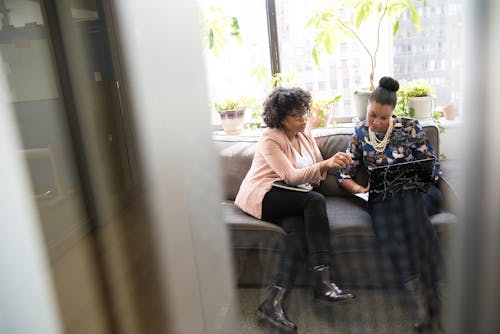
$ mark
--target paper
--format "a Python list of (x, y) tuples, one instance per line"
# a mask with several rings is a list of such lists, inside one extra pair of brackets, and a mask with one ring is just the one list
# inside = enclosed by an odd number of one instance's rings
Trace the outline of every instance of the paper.
[(353, 194), (356, 196), (362, 199), (367, 202), (368, 202), (369, 198), (369, 192), (362, 192), (364, 193), (359, 193)]

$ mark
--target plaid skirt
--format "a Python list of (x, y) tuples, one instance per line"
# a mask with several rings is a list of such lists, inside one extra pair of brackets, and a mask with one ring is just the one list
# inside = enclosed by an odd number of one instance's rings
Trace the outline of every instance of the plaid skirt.
[[(403, 283), (418, 277), (424, 281), (431, 284), (440, 279), (442, 268), (442, 258), (438, 238), (428, 216), (428, 206), (433, 202), (428, 200), (429, 196), (424, 199), (425, 194), (417, 190), (403, 192), (389, 199), (378, 202), (368, 202), (367, 207), (372, 219), (373, 229), (377, 240), (384, 253), (389, 256)], [(440, 191), (434, 187), (431, 191)]]

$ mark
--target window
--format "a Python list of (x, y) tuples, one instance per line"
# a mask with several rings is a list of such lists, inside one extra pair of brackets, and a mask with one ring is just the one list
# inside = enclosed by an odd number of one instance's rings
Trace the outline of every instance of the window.
[[(461, 8), (463, 0), (443, 0), (424, 8), (421, 3), (415, 3), (421, 17), (422, 27), (421, 32), (416, 32), (406, 11), (401, 17), (399, 34), (393, 38), (389, 24), (382, 27), (381, 47), (378, 55), (376, 78), (385, 75), (393, 75), (400, 81), (422, 79), (430, 82), (432, 78), (440, 78), (444, 86), (437, 87), (438, 104), (450, 102), (458, 104), (458, 101), (450, 101), (449, 91), (459, 91), (459, 61), (452, 61), (460, 52)], [(305, 28), (306, 22), (316, 13), (335, 1), (313, 0), (309, 1), (275, 0), (277, 41), (273, 42), (279, 51), (279, 65), (281, 74), (292, 76), (296, 84), (310, 90), (312, 94), (326, 93), (332, 96), (343, 94), (343, 101), (355, 90), (368, 85), (368, 74), (370, 70), (370, 63), (364, 49), (353, 39), (342, 40), (331, 55), (321, 54), (319, 67), (313, 62), (312, 49), (314, 41), (314, 30)], [(266, 10), (266, 1), (235, 0), (199, 0), (205, 3), (216, 3), (223, 7), (226, 14), (238, 18), (241, 29), (242, 43), (241, 47), (234, 43), (229, 43), (220, 58), (215, 58), (207, 51), (207, 66), (211, 99), (215, 99), (238, 95), (244, 92), (254, 97), (260, 102), (270, 86), (248, 74), (258, 68), (270, 75), (270, 62)], [(343, 112), (347, 114), (351, 113), (350, 105), (345, 105)], [(344, 8), (339, 12), (350, 16), (349, 8)], [(387, 57), (392, 54), (392, 60)], [(419, 63), (424, 59), (425, 64)]]
[[(237, 98), (243, 96), (262, 100), (269, 87), (271, 73), (268, 38), (265, 1), (240, 0), (236, 1), (225, 0), (215, 1), (206, 1), (200, 0), (201, 15), (209, 21), (218, 19), (222, 16), (237, 18), (240, 29), (241, 43), (229, 36), (231, 31), (230, 21), (221, 27), (226, 35), (222, 37), (228, 40), (218, 55), (208, 48), (207, 37), (203, 36), (205, 43), (205, 56), (210, 102), (220, 101), (229, 98)], [(220, 123), (219, 115), (212, 109), (212, 123), (216, 124)], [(218, 15), (211, 10), (209, 6), (215, 6), (222, 11)]]

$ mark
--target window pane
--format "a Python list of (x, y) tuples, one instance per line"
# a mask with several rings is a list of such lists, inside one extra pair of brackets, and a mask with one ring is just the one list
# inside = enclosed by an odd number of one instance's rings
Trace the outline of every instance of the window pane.
[(396, 78), (405, 80), (422, 79), (436, 86), (436, 106), (452, 103), (455, 107), (459, 105), (459, 95), (461, 64), (461, 38), (463, 21), (462, 12), (463, 0), (441, 0), (428, 2), (428, 10), (424, 11), (421, 19), (423, 32), (415, 34), (410, 19), (407, 15), (403, 17), (400, 23), (400, 32), (394, 40), (394, 74)]
[(88, 231), (87, 216), (84, 210), (66, 119), (66, 112), (58, 84), (59, 80), (53, 56), (53, 50), (47, 25), (42, 10), (44, 2), (24, 1), (6, 1), (7, 14), (2, 20), (2, 26), (0, 50), (4, 68), (6, 69), (12, 104), (22, 142), (21, 153), (26, 159), (32, 184), (33, 194), (37, 204), (44, 234), (51, 256), (58, 254), (74, 240)]
[[(307, 21), (317, 13), (325, 9), (334, 2), (321, 0), (302, 1), (282, 0), (277, 0), (276, 5), (281, 71), (285, 74), (292, 74), (296, 79), (297, 84), (311, 91), (314, 97), (323, 98), (332, 98), (341, 93), (343, 97), (336, 109), (336, 115), (351, 115), (351, 100), (350, 96), (355, 90), (369, 86), (370, 60), (357, 41), (350, 39), (346, 39), (337, 43), (333, 54), (322, 53), (318, 67), (315, 63), (312, 56), (315, 33), (312, 28), (305, 29)], [(351, 14), (343, 9), (342, 14), (346, 17)]]
[[(237, 1), (225, 0), (218, 1), (214, 0), (200, 0), (201, 15), (205, 23), (203, 24), (205, 55), (209, 94), (211, 102), (244, 96), (254, 98), (260, 103), (268, 89), (271, 75), (268, 36), (267, 32), (266, 1), (242, 0)], [(214, 34), (214, 44), (220, 41), (218, 31), (227, 42), (223, 47), (210, 50), (207, 33), (207, 22), (220, 29)], [(231, 29), (231, 20), (224, 20), (224, 17), (236, 17), (240, 28), (241, 44), (237, 39), (230, 35)], [(219, 116), (213, 111), (212, 123), (220, 123)], [(215, 5), (215, 10), (209, 7)], [(216, 11), (221, 8), (221, 12)]]

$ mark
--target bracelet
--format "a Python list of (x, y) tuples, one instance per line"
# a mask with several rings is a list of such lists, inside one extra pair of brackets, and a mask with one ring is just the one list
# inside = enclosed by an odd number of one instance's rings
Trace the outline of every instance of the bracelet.
[(352, 188), (352, 194), (356, 194), (359, 188), (361, 188), (361, 186), (357, 184)]

